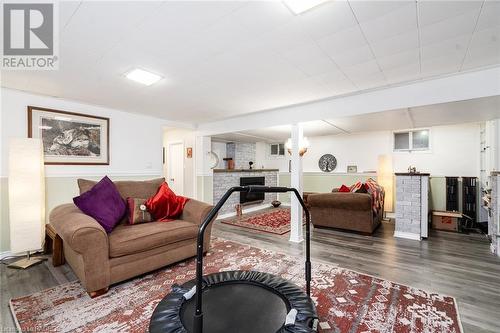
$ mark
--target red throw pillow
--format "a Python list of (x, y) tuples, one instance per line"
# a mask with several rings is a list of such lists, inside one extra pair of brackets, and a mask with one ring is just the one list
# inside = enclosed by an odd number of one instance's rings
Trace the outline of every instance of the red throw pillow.
[(151, 214), (155, 220), (165, 222), (171, 221), (175, 219), (181, 215), (184, 207), (186, 203), (189, 199), (182, 196), (178, 196), (168, 187), (167, 183), (163, 183), (159, 188), (156, 194), (145, 202), (147, 209)]
[(345, 185), (343, 185), (339, 188), (338, 192), (343, 192), (345, 193), (350, 192), (350, 188)]

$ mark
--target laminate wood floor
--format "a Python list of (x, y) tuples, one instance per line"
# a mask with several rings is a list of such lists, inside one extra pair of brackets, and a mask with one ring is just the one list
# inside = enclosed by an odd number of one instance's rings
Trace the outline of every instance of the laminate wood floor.
[[(452, 296), (457, 299), (459, 311), (465, 332), (480, 333), (484, 332), (493, 333), (500, 333), (500, 259), (489, 254), (489, 243), (480, 235), (467, 235), (435, 231), (431, 231), (429, 239), (421, 242), (393, 238), (394, 223), (383, 223), (373, 236), (367, 236), (327, 229), (314, 229), (312, 236), (312, 260), (325, 262), (403, 284)], [(74, 280), (75, 276), (67, 265), (55, 269), (49, 261), (24, 271), (9, 269), (4, 265), (0, 265), (1, 301), (0, 331), (10, 331), (15, 327), (8, 305), (9, 299), (32, 293)], [(257, 247), (288, 252), (293, 255), (302, 255), (303, 244), (289, 243), (287, 234), (280, 236), (223, 224), (216, 222), (213, 229), (213, 236), (224, 238)]]

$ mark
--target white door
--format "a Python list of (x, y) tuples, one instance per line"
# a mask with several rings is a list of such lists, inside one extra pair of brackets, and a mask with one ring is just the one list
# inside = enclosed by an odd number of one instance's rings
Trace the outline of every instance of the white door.
[(179, 195), (183, 195), (184, 168), (184, 146), (182, 142), (177, 143), (170, 143), (168, 147), (167, 165), (168, 167), (168, 185), (175, 193)]

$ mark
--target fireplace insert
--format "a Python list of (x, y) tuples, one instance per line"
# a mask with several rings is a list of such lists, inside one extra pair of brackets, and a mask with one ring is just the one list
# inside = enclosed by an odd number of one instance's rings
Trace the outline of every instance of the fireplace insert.
[[(263, 192), (240, 192), (240, 203), (243, 204), (262, 202), (263, 201), (265, 197), (265, 193)], [(265, 177), (241, 177), (240, 180), (240, 185), (242, 186), (255, 185), (265, 185)]]

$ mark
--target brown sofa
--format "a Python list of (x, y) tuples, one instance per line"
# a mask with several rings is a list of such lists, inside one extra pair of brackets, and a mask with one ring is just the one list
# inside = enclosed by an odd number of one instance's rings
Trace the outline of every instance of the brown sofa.
[[(310, 193), (304, 194), (305, 199), (311, 214), (311, 220), (314, 226), (327, 227), (353, 231), (371, 235), (380, 224), (383, 217), (383, 200), (382, 203), (382, 208), (374, 212), (372, 195), (367, 193), (345, 193), (337, 192), (335, 190), (330, 193)], [(382, 197), (384, 196), (382, 191)]]
[[(199, 225), (211, 210), (212, 206), (196, 200), (191, 199), (186, 204), (183, 212), (179, 219), (171, 222), (155, 222), (133, 225), (127, 225), (123, 221), (108, 235), (100, 224), (91, 217), (83, 213), (73, 204), (64, 204), (53, 209), (50, 214), (50, 223), (62, 239), (65, 259), (71, 267), (92, 298), (105, 293), (110, 285), (188, 258), (195, 256), (196, 252), (196, 239)], [(114, 182), (122, 197), (148, 198), (156, 193), (157, 188), (165, 181), (161, 178), (149, 181), (120, 181)], [(95, 182), (86, 180), (79, 180), (80, 194), (92, 187)], [(205, 252), (210, 247), (210, 227), (205, 235)]]

